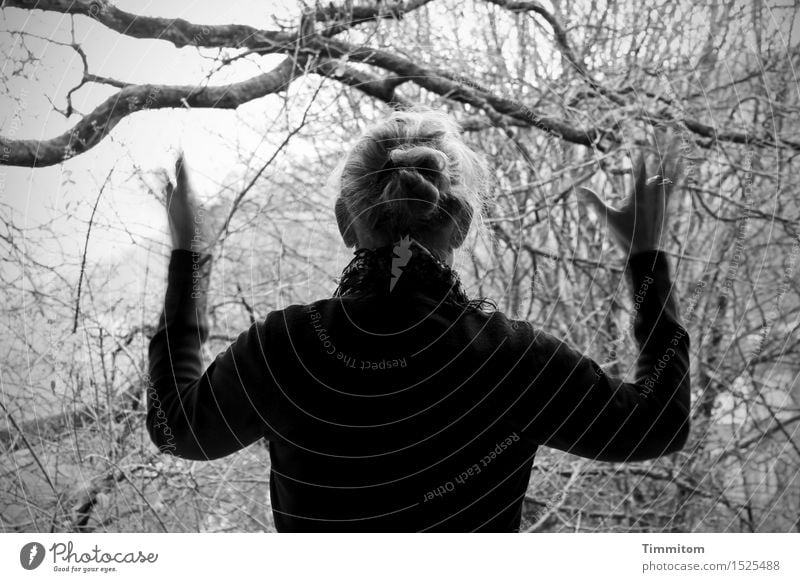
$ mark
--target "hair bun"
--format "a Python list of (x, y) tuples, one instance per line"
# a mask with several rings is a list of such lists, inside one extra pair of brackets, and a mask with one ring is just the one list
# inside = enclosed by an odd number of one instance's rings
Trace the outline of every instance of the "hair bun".
[(388, 165), (393, 172), (382, 194), (382, 200), (386, 205), (385, 211), (395, 222), (410, 226), (423, 221), (437, 211), (440, 195), (449, 191), (450, 182), (447, 175), (448, 159), (444, 152), (425, 146), (418, 146), (406, 149), (396, 149), (389, 152)]

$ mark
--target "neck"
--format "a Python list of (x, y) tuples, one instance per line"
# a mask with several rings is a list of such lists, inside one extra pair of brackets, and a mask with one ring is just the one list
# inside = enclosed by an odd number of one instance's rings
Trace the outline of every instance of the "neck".
[[(452, 249), (446, 244), (442, 244), (442, 234), (445, 238), (450, 235), (446, 233), (441, 233), (427, 234), (413, 237), (412, 240), (422, 247), (439, 261), (451, 268), (454, 261), (454, 254)], [(359, 232), (357, 249), (377, 250), (392, 245), (398, 244), (398, 241), (392, 241), (387, 235), (378, 233), (366, 232)]]
[[(355, 251), (355, 257), (344, 270), (339, 285), (333, 296), (364, 294), (392, 297), (403, 297), (415, 293), (421, 293), (437, 301), (450, 301), (460, 304), (465, 304), (469, 302), (464, 292), (457, 274), (448, 264), (418, 241), (410, 237), (406, 237), (395, 243), (383, 245), (372, 248), (364, 246)], [(452, 262), (452, 251), (448, 254)]]

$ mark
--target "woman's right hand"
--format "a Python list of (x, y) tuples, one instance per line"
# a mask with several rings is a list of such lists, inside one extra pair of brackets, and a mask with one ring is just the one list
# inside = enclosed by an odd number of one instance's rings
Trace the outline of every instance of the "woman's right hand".
[[(644, 154), (640, 153), (635, 167), (633, 187), (628, 197), (621, 208), (616, 209), (604, 203), (593, 190), (583, 187), (578, 189), (579, 199), (584, 204), (593, 208), (597, 215), (605, 218), (613, 237), (625, 253), (629, 255), (643, 251), (659, 249), (666, 220), (668, 199), (680, 177), (681, 163), (678, 142), (674, 138), (669, 141), (665, 152), (659, 156), (658, 163), (648, 165)], [(657, 149), (659, 155), (664, 150)]]

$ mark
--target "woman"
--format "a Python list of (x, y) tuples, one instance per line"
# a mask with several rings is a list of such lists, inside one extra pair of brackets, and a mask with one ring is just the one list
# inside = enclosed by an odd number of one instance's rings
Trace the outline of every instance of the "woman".
[(453, 254), (473, 227), (480, 227), (487, 171), (483, 160), (461, 141), (457, 125), (447, 115), (431, 111), (397, 112), (364, 134), (337, 170), (336, 217), (345, 245), (357, 248), (333, 297), (274, 311), (250, 327), (204, 371), (199, 350), (208, 335), (204, 298), (209, 255), (197, 251), (196, 210), (180, 159), (176, 187), (167, 190), (173, 244), (165, 306), (150, 348), (147, 430), (160, 450), (183, 458), (202, 460), (223, 457), (266, 437), (271, 456), (270, 493), (278, 531), (517, 531), (535, 453), (540, 444), (601, 461), (625, 462), (653, 458), (682, 449), (689, 431), (689, 336), (680, 324), (665, 255), (658, 249), (667, 196), (679, 168), (672, 148), (662, 165), (664, 175), (648, 179), (644, 161), (639, 162), (631, 195), (622, 209), (610, 209), (589, 189), (581, 195), (606, 221), (628, 258), (627, 268), (637, 307), (633, 332), (641, 348), (633, 384), (608, 376), (594, 361), (547, 333), (467, 298), (452, 267)]

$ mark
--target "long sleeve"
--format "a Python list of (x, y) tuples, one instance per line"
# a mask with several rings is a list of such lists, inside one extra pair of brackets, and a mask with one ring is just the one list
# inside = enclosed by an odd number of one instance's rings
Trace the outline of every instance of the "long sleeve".
[(528, 389), (525, 400), (527, 409), (525, 432), (538, 443), (584, 457), (615, 462), (645, 460), (680, 450), (688, 438), (690, 423), (689, 335), (679, 321), (678, 307), (673, 295), (666, 255), (657, 251), (646, 251), (631, 256), (626, 270), (634, 295), (635, 314), (633, 332), (640, 351), (636, 362), (634, 382), (625, 382), (607, 375), (596, 362), (559, 340), (541, 331), (535, 331), (534, 346), (541, 373)]
[(173, 250), (170, 258), (165, 302), (156, 331), (149, 344), (149, 383), (147, 391), (147, 428), (152, 440), (162, 452), (193, 460), (205, 460), (223, 457), (251, 444), (260, 438), (268, 437), (268, 424), (264, 415), (270, 404), (271, 375), (266, 357), (268, 342), (265, 322), (258, 322), (242, 333), (226, 351), (219, 354), (204, 372), (200, 348), (209, 335), (206, 311), (206, 294), (212, 257), (185, 250)]

